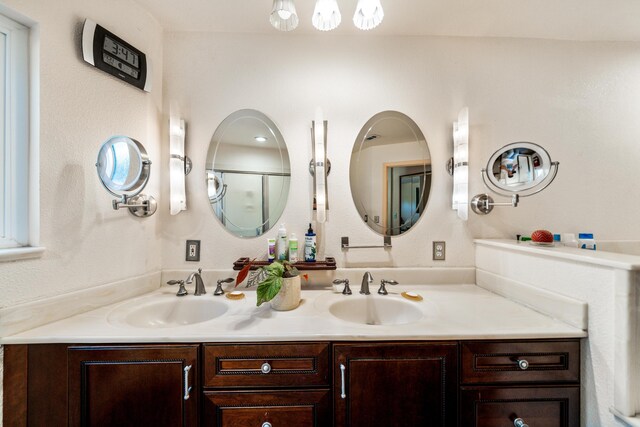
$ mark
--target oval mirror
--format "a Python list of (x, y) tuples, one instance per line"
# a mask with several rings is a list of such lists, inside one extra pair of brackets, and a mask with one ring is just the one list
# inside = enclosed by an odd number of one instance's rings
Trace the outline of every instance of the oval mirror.
[(254, 237), (262, 235), (275, 225), (283, 212), (288, 197), (290, 182), (290, 161), (285, 141), (276, 125), (264, 114), (256, 110), (244, 109), (232, 113), (217, 128), (211, 140), (206, 159), (206, 173), (208, 197), (214, 213), (228, 231), (240, 237)]
[(350, 161), (350, 183), (352, 196), (360, 217), (373, 231), (386, 236), (395, 236), (405, 233), (423, 216), (430, 192), (431, 182), (431, 162), (429, 149), (424, 136), (414, 121), (403, 113), (392, 111), (384, 111), (373, 116), (362, 128), (355, 142)]
[(104, 142), (99, 151), (96, 166), (100, 181), (107, 190), (114, 196), (132, 196), (140, 193), (145, 186), (149, 178), (150, 163), (145, 149), (139, 142), (131, 138), (124, 136), (115, 136)]
[(483, 172), (483, 176), (493, 190), (504, 195), (517, 194), (521, 196), (527, 196), (536, 193), (547, 187), (556, 175), (558, 162), (552, 162), (549, 154), (544, 148), (537, 144), (529, 142), (516, 142), (507, 145), (496, 151), (489, 160), (486, 168)]

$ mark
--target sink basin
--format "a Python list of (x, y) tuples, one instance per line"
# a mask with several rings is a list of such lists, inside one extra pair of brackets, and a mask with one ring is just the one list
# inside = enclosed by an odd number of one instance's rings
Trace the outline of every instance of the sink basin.
[(117, 309), (108, 317), (110, 322), (127, 326), (146, 328), (166, 328), (177, 327), (195, 324), (207, 321), (223, 315), (228, 310), (228, 306), (223, 302), (204, 297), (172, 297), (168, 299), (156, 300), (145, 303), (128, 304)]
[(386, 297), (368, 296), (363, 297), (353, 296), (343, 300), (335, 302), (329, 306), (329, 312), (337, 318), (350, 322), (371, 325), (400, 325), (414, 322), (422, 318), (423, 314), (420, 308), (414, 303)]

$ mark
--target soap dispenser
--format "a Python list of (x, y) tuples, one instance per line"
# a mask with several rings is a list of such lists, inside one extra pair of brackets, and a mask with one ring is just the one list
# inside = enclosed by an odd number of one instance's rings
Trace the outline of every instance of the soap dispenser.
[(276, 241), (276, 257), (278, 261), (283, 261), (287, 260), (288, 245), (287, 240), (287, 233), (284, 222), (279, 229)]

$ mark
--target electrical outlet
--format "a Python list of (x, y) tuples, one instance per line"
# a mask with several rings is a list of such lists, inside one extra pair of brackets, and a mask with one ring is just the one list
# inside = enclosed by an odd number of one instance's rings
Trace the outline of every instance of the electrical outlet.
[(445, 260), (446, 250), (446, 243), (443, 241), (434, 241), (432, 242), (433, 246), (433, 260)]
[(200, 261), (200, 240), (186, 240), (186, 256), (185, 261)]

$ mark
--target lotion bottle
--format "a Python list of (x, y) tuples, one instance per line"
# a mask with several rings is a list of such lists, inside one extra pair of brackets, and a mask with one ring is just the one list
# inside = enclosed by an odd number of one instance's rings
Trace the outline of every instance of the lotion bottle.
[(288, 249), (287, 238), (287, 234), (286, 229), (284, 224), (282, 224), (278, 231), (276, 242), (276, 257), (278, 261), (282, 261), (287, 260), (287, 253)]
[(298, 262), (298, 240), (295, 233), (291, 233), (288, 244), (289, 244), (289, 251), (288, 256), (290, 263), (294, 263)]
[(310, 222), (308, 231), (305, 235), (304, 254), (304, 262), (316, 262), (316, 235), (314, 232)]

